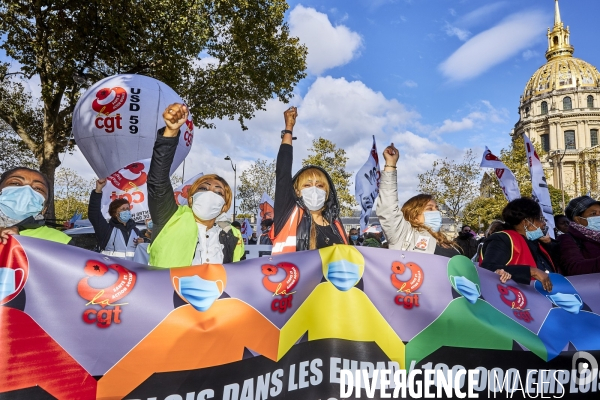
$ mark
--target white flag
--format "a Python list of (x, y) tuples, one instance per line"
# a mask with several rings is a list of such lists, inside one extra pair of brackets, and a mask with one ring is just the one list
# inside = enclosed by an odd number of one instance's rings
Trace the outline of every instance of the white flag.
[(549, 228), (549, 233), (552, 238), (554, 238), (554, 227), (555, 227), (550, 195), (546, 179), (540, 159), (534, 147), (527, 136), (528, 135), (523, 135), (532, 184), (532, 196), (539, 204), (546, 219), (546, 223)]
[(175, 200), (178, 205), (188, 205), (188, 191), (192, 184), (198, 179), (203, 176), (203, 173), (200, 173), (189, 179), (181, 185), (174, 189)]
[(373, 145), (366, 163), (363, 166), (358, 172), (355, 179), (355, 197), (357, 201), (361, 206), (360, 227), (362, 233), (367, 228), (370, 214), (376, 199), (379, 193), (379, 189), (381, 176), (379, 163), (375, 139), (373, 135)]
[(497, 179), (505, 197), (508, 201), (512, 201), (521, 197), (517, 181), (512, 171), (489, 150), (486, 145), (480, 166), (487, 168), (494, 168)]
[(256, 224), (257, 230), (260, 229), (261, 221), (264, 219), (274, 219), (274, 202), (270, 196), (266, 192), (262, 195), (257, 212), (257, 222)]
[(150, 163), (150, 159), (145, 159), (130, 164), (107, 177), (107, 182), (102, 191), (101, 211), (106, 219), (112, 218), (108, 213), (108, 209), (111, 202), (119, 198), (124, 198), (129, 202), (132, 219), (136, 222), (141, 223), (150, 218), (148, 203), (147, 184), (146, 184)]
[(248, 245), (248, 240), (252, 237), (253, 231), (252, 227), (249, 220), (246, 217), (241, 225), (241, 234), (244, 241), (244, 244)]

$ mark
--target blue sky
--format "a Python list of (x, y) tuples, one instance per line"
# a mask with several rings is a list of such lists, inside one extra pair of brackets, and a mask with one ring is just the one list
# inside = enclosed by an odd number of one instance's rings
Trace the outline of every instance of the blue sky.
[[(460, 158), (465, 149), (472, 148), (479, 158), (485, 145), (497, 153), (510, 142), (509, 132), (518, 120), (519, 97), (531, 75), (544, 64), (547, 45), (546, 29), (553, 26), (554, 0), (514, 0), (494, 1), (472, 0), (290, 0), (287, 18), (292, 33), (308, 46), (308, 77), (299, 83), (292, 104), (300, 107), (296, 132), (299, 140), (295, 142), (296, 168), (306, 155), (312, 139), (323, 136), (346, 150), (350, 158), (348, 168), (355, 173), (367, 159), (372, 135), (376, 136), (379, 152), (392, 140), (401, 151), (399, 166), (400, 202), (415, 194), (418, 182), (416, 175), (430, 168), (433, 161), (441, 157)], [(233, 184), (233, 173), (224, 155), (231, 155), (240, 172), (258, 158), (274, 159), (278, 148), (279, 132), (283, 127), (282, 112), (289, 106), (273, 100), (248, 123), (250, 130), (242, 133), (236, 121), (216, 121), (216, 131), (198, 131), (186, 166), (186, 177), (199, 172), (221, 174)], [(575, 48), (575, 56), (599, 67), (597, 23), (600, 6), (598, 0), (561, 0), (561, 18), (571, 29), (571, 42)], [(94, 176), (79, 152), (65, 157), (65, 165), (77, 169), (88, 178)]]

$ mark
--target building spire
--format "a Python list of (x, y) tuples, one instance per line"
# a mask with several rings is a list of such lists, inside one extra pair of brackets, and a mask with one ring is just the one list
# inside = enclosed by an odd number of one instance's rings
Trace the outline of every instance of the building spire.
[(548, 61), (557, 58), (568, 57), (572, 57), (574, 50), (573, 46), (570, 45), (570, 32), (569, 27), (565, 28), (561, 18), (558, 0), (555, 0), (555, 11), (554, 26), (552, 30), (548, 29), (548, 50), (546, 53), (546, 57)]
[(562, 24), (560, 13), (559, 5), (558, 0), (555, 0), (555, 17), (554, 26), (557, 27), (557, 26)]

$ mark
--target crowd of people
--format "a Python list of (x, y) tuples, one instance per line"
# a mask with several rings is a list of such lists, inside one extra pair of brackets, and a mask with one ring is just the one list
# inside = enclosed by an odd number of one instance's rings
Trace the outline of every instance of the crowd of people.
[[(151, 220), (146, 221), (146, 229), (140, 230), (131, 218), (130, 204), (124, 199), (113, 200), (108, 209), (110, 217), (107, 221), (101, 211), (102, 190), (107, 179), (99, 179), (90, 197), (88, 214), (98, 242), (98, 250), (107, 255), (131, 259), (138, 244), (148, 243), (149, 264), (156, 267), (167, 268), (208, 263), (225, 264), (245, 259), (244, 245), (272, 245), (272, 254), (318, 249), (334, 245), (368, 246), (426, 253), (446, 257), (461, 255), (468, 257), (478, 266), (497, 273), (503, 283), (509, 280), (526, 284), (537, 279), (547, 291), (552, 291), (551, 272), (568, 276), (600, 272), (600, 202), (588, 196), (575, 197), (567, 204), (563, 215), (555, 215), (556, 239), (551, 238), (540, 205), (532, 199), (524, 197), (509, 202), (502, 212), (502, 220), (492, 221), (484, 235), (478, 239), (470, 226), (464, 224), (453, 241), (441, 232), (442, 216), (435, 199), (430, 194), (417, 194), (402, 205), (398, 204), (398, 170), (399, 152), (392, 142), (383, 152), (384, 164), (376, 206), (380, 226), (372, 226), (364, 232), (356, 228), (345, 231), (340, 219), (340, 205), (333, 181), (324, 168), (308, 165), (292, 175), (294, 128), (298, 114), (294, 106), (284, 112), (285, 129), (281, 131), (281, 140), (276, 163), (276, 187), (273, 219), (261, 220), (260, 231), (243, 241), (239, 222), (230, 222), (226, 213), (230, 209), (233, 197), (231, 188), (225, 179), (215, 174), (204, 175), (195, 181), (188, 191), (188, 205), (177, 205), (169, 176), (179, 138), (181, 125), (187, 120), (188, 112), (186, 105), (172, 104), (162, 113), (166, 126), (158, 131), (147, 181)], [(6, 243), (10, 235), (24, 235), (68, 244), (70, 237), (46, 225), (43, 216), (52, 196), (48, 179), (39, 171), (21, 167), (4, 172), (0, 178), (0, 242)]]

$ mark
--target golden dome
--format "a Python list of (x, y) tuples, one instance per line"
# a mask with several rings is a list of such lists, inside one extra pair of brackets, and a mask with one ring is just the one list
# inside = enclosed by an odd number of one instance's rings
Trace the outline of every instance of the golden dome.
[(552, 30), (548, 29), (548, 48), (546, 55), (548, 62), (534, 73), (527, 84), (522, 99), (522, 103), (528, 100), (532, 97), (556, 90), (583, 87), (593, 88), (600, 86), (600, 74), (594, 66), (580, 59), (572, 57), (574, 49), (570, 42), (570, 32), (569, 27), (565, 27), (561, 19), (558, 0), (555, 0), (555, 15), (554, 26)]
[(553, 58), (535, 72), (527, 84), (523, 96), (523, 102), (532, 97), (540, 95), (549, 92), (553, 90), (566, 89), (579, 87), (584, 88), (586, 87), (593, 88), (600, 86), (600, 73), (597, 68), (583, 60), (572, 57), (565, 57), (561, 58)]

